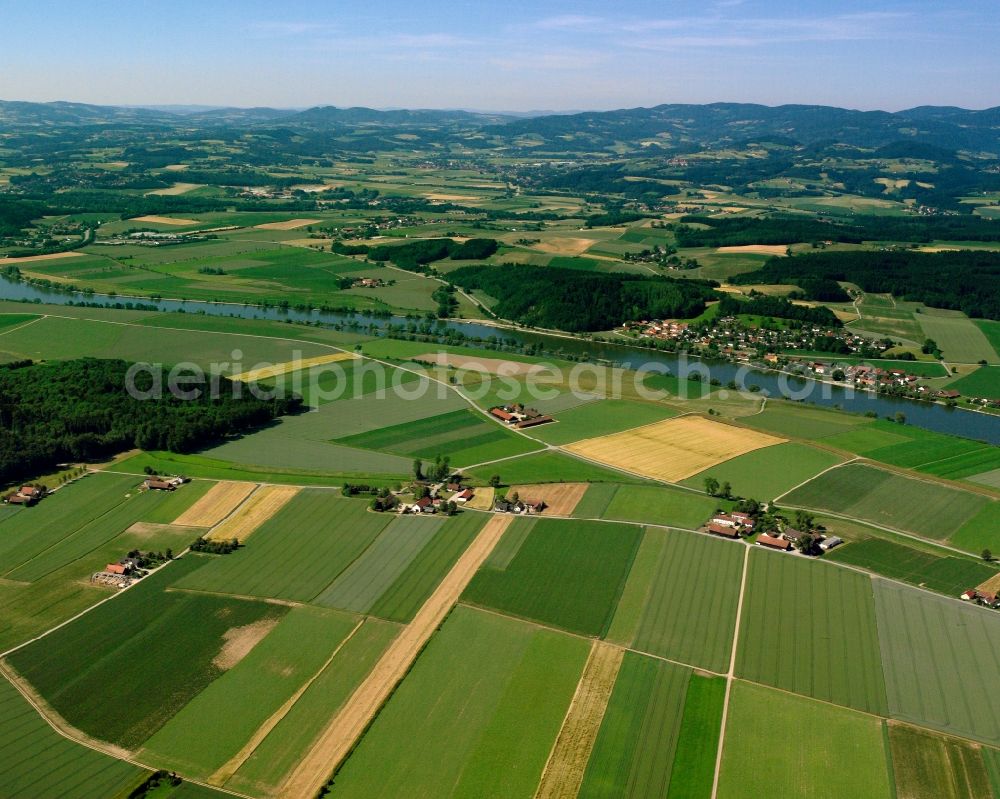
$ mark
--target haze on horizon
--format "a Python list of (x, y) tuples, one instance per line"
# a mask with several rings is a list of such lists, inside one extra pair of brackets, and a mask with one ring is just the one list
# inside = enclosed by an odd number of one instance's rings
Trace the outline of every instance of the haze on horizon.
[(62, 0), (33, 5), (0, 0), (5, 42), (0, 55), (0, 99), (41, 101), (64, 100), (102, 104), (307, 107), (316, 105), (503, 110), (606, 109), (665, 103), (754, 102), (770, 105), (801, 103), (894, 111), (918, 105), (956, 105), (974, 109), (1000, 105), (1000, 20), (994, 0), (964, 0), (946, 5), (925, 0), (823, 2), (819, 0), (680, 0), (668, 3), (651, 0), (512, 2), (380, 2), (291, 0), (279, 6), (259, 0), (161, 4), (112, 1), (86, 7)]

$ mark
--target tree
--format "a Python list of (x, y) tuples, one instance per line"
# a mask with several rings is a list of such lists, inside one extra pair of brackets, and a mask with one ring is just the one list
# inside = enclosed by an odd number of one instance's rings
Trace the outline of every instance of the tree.
[(494, 488), (500, 487), (501, 483), (501, 478), (499, 474), (493, 474), (489, 479), (489, 485)]
[(711, 496), (715, 496), (718, 494), (720, 486), (719, 481), (713, 477), (709, 476), (709, 477), (704, 478), (703, 482), (706, 493)]
[(416, 458), (413, 463), (413, 472), (415, 480), (419, 480), (423, 479), (423, 463), (420, 458)]
[(991, 550), (987, 548), (984, 548), (981, 554), (981, 558), (985, 561), (989, 562), (993, 560), (993, 556)]
[(795, 527), (804, 532), (812, 530), (814, 526), (815, 515), (800, 509), (795, 511)]
[(899, 424), (904, 425), (906, 424), (906, 417), (905, 413), (901, 412), (897, 412), (894, 417), (895, 421)]
[(835, 369), (832, 373), (832, 379), (836, 382), (842, 382), (845, 380), (846, 376), (845, 372), (841, 369)]
[(796, 548), (805, 555), (815, 555), (819, 553), (819, 537), (810, 532), (803, 532), (795, 541)]
[(731, 484), (728, 480), (722, 483), (720, 490), (722, 498), (730, 499), (732, 496), (732, 489)]

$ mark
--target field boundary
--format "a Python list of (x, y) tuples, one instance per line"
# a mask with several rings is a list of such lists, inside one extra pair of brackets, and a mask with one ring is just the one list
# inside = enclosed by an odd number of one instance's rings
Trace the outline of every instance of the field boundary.
[(334, 774), (409, 670), (426, 644), (452, 608), (476, 572), (492, 551), (512, 521), (510, 516), (494, 516), (481, 530), (411, 621), (393, 641), (362, 683), (358, 686), (285, 781), (277, 795), (291, 799), (316, 795), (330, 776)]

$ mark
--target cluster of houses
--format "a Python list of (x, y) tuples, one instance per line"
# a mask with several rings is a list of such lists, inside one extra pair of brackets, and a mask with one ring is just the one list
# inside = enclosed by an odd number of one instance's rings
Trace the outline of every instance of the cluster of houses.
[(363, 277), (354, 280), (352, 284), (352, 288), (376, 288), (383, 287), (387, 284), (381, 278), (373, 278)]
[(960, 600), (973, 602), (991, 608), (1000, 608), (1000, 597), (997, 593), (986, 591), (981, 591), (975, 588), (969, 588), (960, 595)]
[(96, 584), (120, 588), (128, 587), (131, 583), (145, 575), (145, 571), (141, 567), (140, 561), (134, 557), (125, 557), (116, 562), (107, 564), (104, 569), (91, 575), (90, 582)]
[(48, 493), (48, 489), (43, 485), (22, 485), (15, 491), (3, 498), (6, 504), (16, 505), (31, 506), (35, 504), (45, 497)]
[[(705, 523), (704, 530), (711, 534), (732, 539), (738, 539), (744, 535), (752, 535), (756, 527), (756, 520), (751, 515), (737, 510), (730, 513), (720, 512), (715, 514)], [(757, 537), (755, 543), (763, 547), (783, 551), (791, 551), (796, 541), (805, 533), (790, 527), (785, 527), (782, 532), (772, 531), (761, 532)], [(818, 544), (821, 551), (829, 551), (844, 542), (839, 537), (825, 534)]]
[(459, 507), (467, 503), (475, 497), (474, 489), (463, 486), (460, 481), (453, 480), (448, 483), (428, 486), (428, 494), (409, 503), (400, 503), (395, 510), (402, 514), (434, 514), (452, 505)]
[(489, 413), (495, 418), (510, 426), (522, 429), (554, 421), (551, 417), (543, 414), (535, 409), (528, 408), (518, 403), (513, 405), (497, 406), (490, 408)]
[(494, 512), (521, 515), (529, 515), (541, 513), (547, 506), (545, 502), (540, 500), (529, 500), (500, 498), (496, 500), (493, 507)]

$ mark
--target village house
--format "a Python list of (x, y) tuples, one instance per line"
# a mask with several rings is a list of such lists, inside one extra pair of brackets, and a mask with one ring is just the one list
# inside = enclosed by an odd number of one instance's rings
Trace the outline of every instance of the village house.
[(452, 496), (451, 501), (458, 503), (465, 503), (474, 498), (475, 492), (470, 488), (468, 488), (456, 493)]
[(158, 478), (148, 478), (144, 481), (144, 485), (147, 490), (174, 491), (177, 485), (174, 482)]
[(710, 533), (724, 537), (735, 539), (739, 538), (739, 531), (736, 526), (719, 524), (713, 520), (708, 523), (705, 529)]
[(791, 543), (784, 538), (772, 536), (767, 533), (763, 533), (758, 536), (756, 543), (764, 547), (776, 549), (782, 551), (788, 551), (791, 547)]
[(14, 492), (5, 498), (5, 502), (16, 505), (31, 506), (35, 504), (47, 495), (48, 491), (46, 487), (41, 485), (22, 485)]

